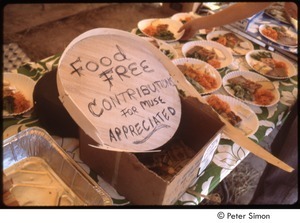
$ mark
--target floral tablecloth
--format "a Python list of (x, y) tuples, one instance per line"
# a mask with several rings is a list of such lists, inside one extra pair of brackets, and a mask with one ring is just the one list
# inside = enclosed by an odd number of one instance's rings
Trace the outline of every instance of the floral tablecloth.
[[(223, 134), (220, 142), (211, 162), (199, 178), (181, 198), (176, 203), (176, 205), (198, 205), (202, 200), (204, 195), (208, 195), (250, 152), (241, 147), (229, 139)], [(274, 85), (279, 89), (280, 95), (280, 100), (276, 105), (267, 108), (265, 107), (248, 106), (256, 113), (259, 120), (259, 127), (257, 132), (249, 138), (258, 143), (264, 139), (275, 127), (281, 124), (287, 116), (292, 105), (296, 102), (298, 90), (298, 77), (296, 76), (289, 79), (277, 81), (273, 81)], [(62, 138), (57, 136), (53, 136), (59, 145), (103, 188), (107, 191), (112, 198), (115, 205), (127, 205), (131, 203), (128, 200), (117, 193), (117, 191), (106, 182), (102, 178), (96, 174), (85, 164), (79, 159), (79, 140), (75, 138)], [(28, 76), (37, 81), (46, 73), (57, 67), (60, 58), (60, 54), (58, 54), (42, 60), (38, 62), (28, 62), (12, 72), (23, 74)], [(3, 120), (3, 139), (7, 138), (27, 128), (34, 126), (40, 126), (38, 118), (33, 109), (33, 111), (18, 117)], [(233, 70), (251, 70), (244, 57), (234, 57), (234, 62), (228, 67), (218, 70), (222, 77)], [(181, 51), (181, 47), (183, 43), (177, 42), (171, 44), (178, 52), (182, 56)], [(226, 94), (225, 89), (220, 89), (218, 93)], [(206, 37), (197, 37), (199, 40)], [(259, 46), (254, 44), (257, 50)], [(297, 63), (293, 62), (295, 65), (297, 68)]]

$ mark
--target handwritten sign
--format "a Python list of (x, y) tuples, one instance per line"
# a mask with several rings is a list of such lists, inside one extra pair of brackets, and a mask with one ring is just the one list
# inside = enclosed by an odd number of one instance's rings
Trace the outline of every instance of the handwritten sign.
[(181, 115), (181, 108), (180, 99), (175, 84), (168, 71), (163, 64), (152, 52), (153, 46), (141, 38), (119, 30), (107, 29), (102, 34), (101, 29), (97, 29), (97, 35), (90, 35), (84, 34), (82, 38), (78, 38), (69, 45), (62, 56), (58, 68), (58, 85), (60, 98), (71, 116), (84, 131), (100, 144), (104, 144), (112, 149), (116, 149), (124, 151), (149, 151), (161, 146), (171, 139), (179, 126)]

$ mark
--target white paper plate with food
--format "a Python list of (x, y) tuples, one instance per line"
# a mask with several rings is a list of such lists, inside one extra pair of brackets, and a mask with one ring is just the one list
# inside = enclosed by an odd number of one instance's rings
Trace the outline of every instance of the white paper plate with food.
[(3, 74), (3, 117), (8, 117), (23, 114), (33, 108), (33, 93), (34, 87), (36, 82), (29, 77), (25, 76), (25, 75), (13, 73), (5, 72)]
[(181, 13), (177, 13), (172, 16), (171, 19), (178, 21), (179, 21), (184, 24), (185, 23), (197, 18), (202, 17), (193, 12), (179, 12)]
[(204, 96), (205, 99), (212, 108), (220, 115), (230, 123), (237, 128), (243, 131), (248, 137), (254, 134), (258, 129), (259, 125), (259, 121), (255, 113), (249, 106), (242, 102), (230, 96), (218, 94), (213, 94)]
[(233, 55), (244, 55), (250, 51), (255, 49), (252, 43), (248, 40), (236, 34), (229, 31), (221, 30), (222, 31), (218, 31), (210, 32), (206, 37), (206, 39), (210, 41), (214, 41), (219, 43), (226, 47), (227, 47), (231, 50)]
[(155, 38), (161, 40), (169, 42), (176, 41), (180, 39), (183, 35), (184, 31), (178, 33), (179, 28), (183, 25), (180, 21), (178, 21), (168, 18), (154, 18), (150, 19), (146, 19), (139, 22), (138, 23), (138, 28), (141, 32), (147, 36)]
[(284, 79), (292, 77), (296, 75), (297, 75), (297, 71), (295, 67), (289, 60), (278, 54), (269, 51), (263, 50), (255, 50), (248, 52), (245, 57), (247, 62), (249, 66), (257, 72), (267, 77), (275, 79)]
[[(194, 19), (202, 17), (202, 16), (199, 15), (193, 12), (182, 12), (174, 14), (171, 18), (172, 19), (182, 22), (184, 25), (187, 21), (188, 22)], [(210, 32), (215, 30), (215, 28), (210, 28), (212, 29), (201, 29), (197, 32), (199, 33), (197, 34), (204, 35)]]
[(201, 95), (208, 94), (217, 91), (222, 85), (222, 80), (221, 76), (217, 70), (209, 64), (205, 62), (196, 59), (190, 58), (179, 58), (171, 61), (181, 70), (181, 71), (185, 76), (186, 78), (195, 88)]
[(269, 107), (277, 104), (280, 98), (280, 95), (278, 90), (272, 82), (267, 78), (261, 75), (254, 72), (248, 71), (235, 71), (229, 73), (223, 77), (223, 86), (227, 93), (239, 100), (251, 105), (263, 107)]
[(285, 9), (284, 6), (285, 3), (283, 2), (276, 2), (274, 3), (273, 3), (264, 10), (264, 14), (265, 14), (270, 17), (276, 20), (290, 25), (290, 18)]
[[(215, 14), (212, 10), (204, 9), (205, 8), (197, 10), (197, 14), (201, 17), (207, 16)], [(198, 31), (200, 35), (205, 35), (211, 32), (216, 30), (216, 29), (214, 26), (213, 28), (205, 29), (201, 29)]]
[(174, 59), (178, 58), (178, 54), (174, 47), (169, 44), (165, 42), (154, 38), (148, 37), (140, 37), (142, 38), (154, 45), (157, 48), (170, 59)]
[(266, 38), (273, 42), (283, 46), (292, 47), (297, 47), (298, 45), (298, 38), (296, 33), (290, 30), (285, 26), (281, 26), (270, 24), (264, 24), (259, 26), (259, 33)]
[(226, 67), (232, 63), (233, 61), (233, 57), (231, 52), (224, 46), (218, 43), (213, 41), (200, 40), (198, 41), (193, 41), (185, 43), (182, 47), (182, 52), (184, 56), (184, 57), (197, 59), (208, 63), (214, 67), (214, 68), (219, 69)]

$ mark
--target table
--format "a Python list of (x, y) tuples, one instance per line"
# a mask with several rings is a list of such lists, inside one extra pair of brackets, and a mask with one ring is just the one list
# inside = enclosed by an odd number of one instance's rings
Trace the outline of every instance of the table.
[[(176, 203), (176, 205), (198, 205), (204, 199), (202, 195), (206, 195), (210, 193), (240, 162), (246, 158), (249, 153), (246, 149), (242, 148), (222, 134), (220, 142), (212, 161), (196, 182), (189, 189)], [(265, 137), (269, 135), (275, 127), (283, 123), (285, 119), (288, 115), (291, 108), (297, 100), (298, 86), (298, 77), (296, 76), (286, 80), (273, 81), (274, 85), (279, 89), (280, 95), (280, 101), (276, 105), (267, 108), (261, 107), (249, 106), (257, 115), (260, 125), (258, 131), (249, 138), (258, 143), (262, 141)], [(63, 138), (56, 136), (52, 136), (57, 142), (84, 170), (88, 172), (97, 183), (109, 193), (112, 198), (115, 205), (127, 205), (131, 203), (126, 198), (121, 196), (107, 183), (99, 176), (89, 169), (90, 168), (79, 159), (79, 141), (75, 138)], [(26, 75), (37, 81), (46, 73), (56, 68), (61, 54), (57, 54), (37, 62), (29, 62), (21, 66), (17, 69), (12, 71)], [(3, 139), (7, 138), (27, 128), (34, 126), (40, 126), (38, 118), (33, 109), (30, 113), (11, 119), (4, 119), (3, 124)], [(235, 67), (242, 71), (251, 69), (246, 62), (244, 57), (234, 57), (233, 65), (219, 70), (222, 77), (231, 71)], [(171, 44), (179, 53), (183, 42), (176, 42)], [(216, 93), (226, 94), (223, 88)], [(254, 44), (255, 49), (260, 49), (258, 45)], [(205, 39), (205, 36), (202, 36), (197, 39)]]

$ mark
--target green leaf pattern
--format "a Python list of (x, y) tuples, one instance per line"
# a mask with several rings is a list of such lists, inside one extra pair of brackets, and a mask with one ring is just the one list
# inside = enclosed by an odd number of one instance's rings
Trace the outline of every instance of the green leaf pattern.
[(213, 158), (213, 162), (218, 166), (224, 169), (226, 169), (231, 170), (235, 168), (236, 164), (245, 158), (248, 153), (248, 152), (236, 144), (233, 144), (233, 146), (229, 145), (219, 145), (217, 149), (217, 151)]
[[(198, 179), (192, 184), (190, 189), (205, 195), (209, 194), (219, 183), (223, 179), (250, 153), (247, 150), (242, 148), (223, 135), (211, 162)], [(268, 108), (252, 106), (248, 106), (257, 114), (259, 121), (259, 129), (254, 135), (249, 138), (256, 142), (259, 142), (272, 131), (275, 127), (283, 122), (287, 115), (291, 106), (295, 103), (298, 93), (298, 76), (285, 80), (273, 82), (280, 92), (281, 97), (278, 104)], [(24, 65), (16, 71), (37, 80), (46, 73), (57, 67), (60, 57), (60, 53), (35, 63), (31, 62)], [(3, 122), (3, 138), (6, 138), (32, 126), (39, 126), (38, 120), (33, 113), (32, 117), (16, 117), (16, 119), (5, 119)], [(91, 174), (90, 168), (79, 159), (79, 152), (78, 139), (68, 139), (59, 137), (55, 139), (79, 165), (86, 171)], [(131, 203), (123, 197), (119, 195), (112, 187), (99, 176), (97, 176), (97, 181), (101, 187), (105, 189), (112, 197), (115, 205), (127, 205)], [(219, 71), (222, 77), (234, 69), (243, 70), (251, 70), (243, 57), (236, 57), (232, 65), (228, 68), (224, 68)], [(176, 204), (181, 205), (194, 205), (199, 204), (203, 198), (187, 193), (185, 193)]]

